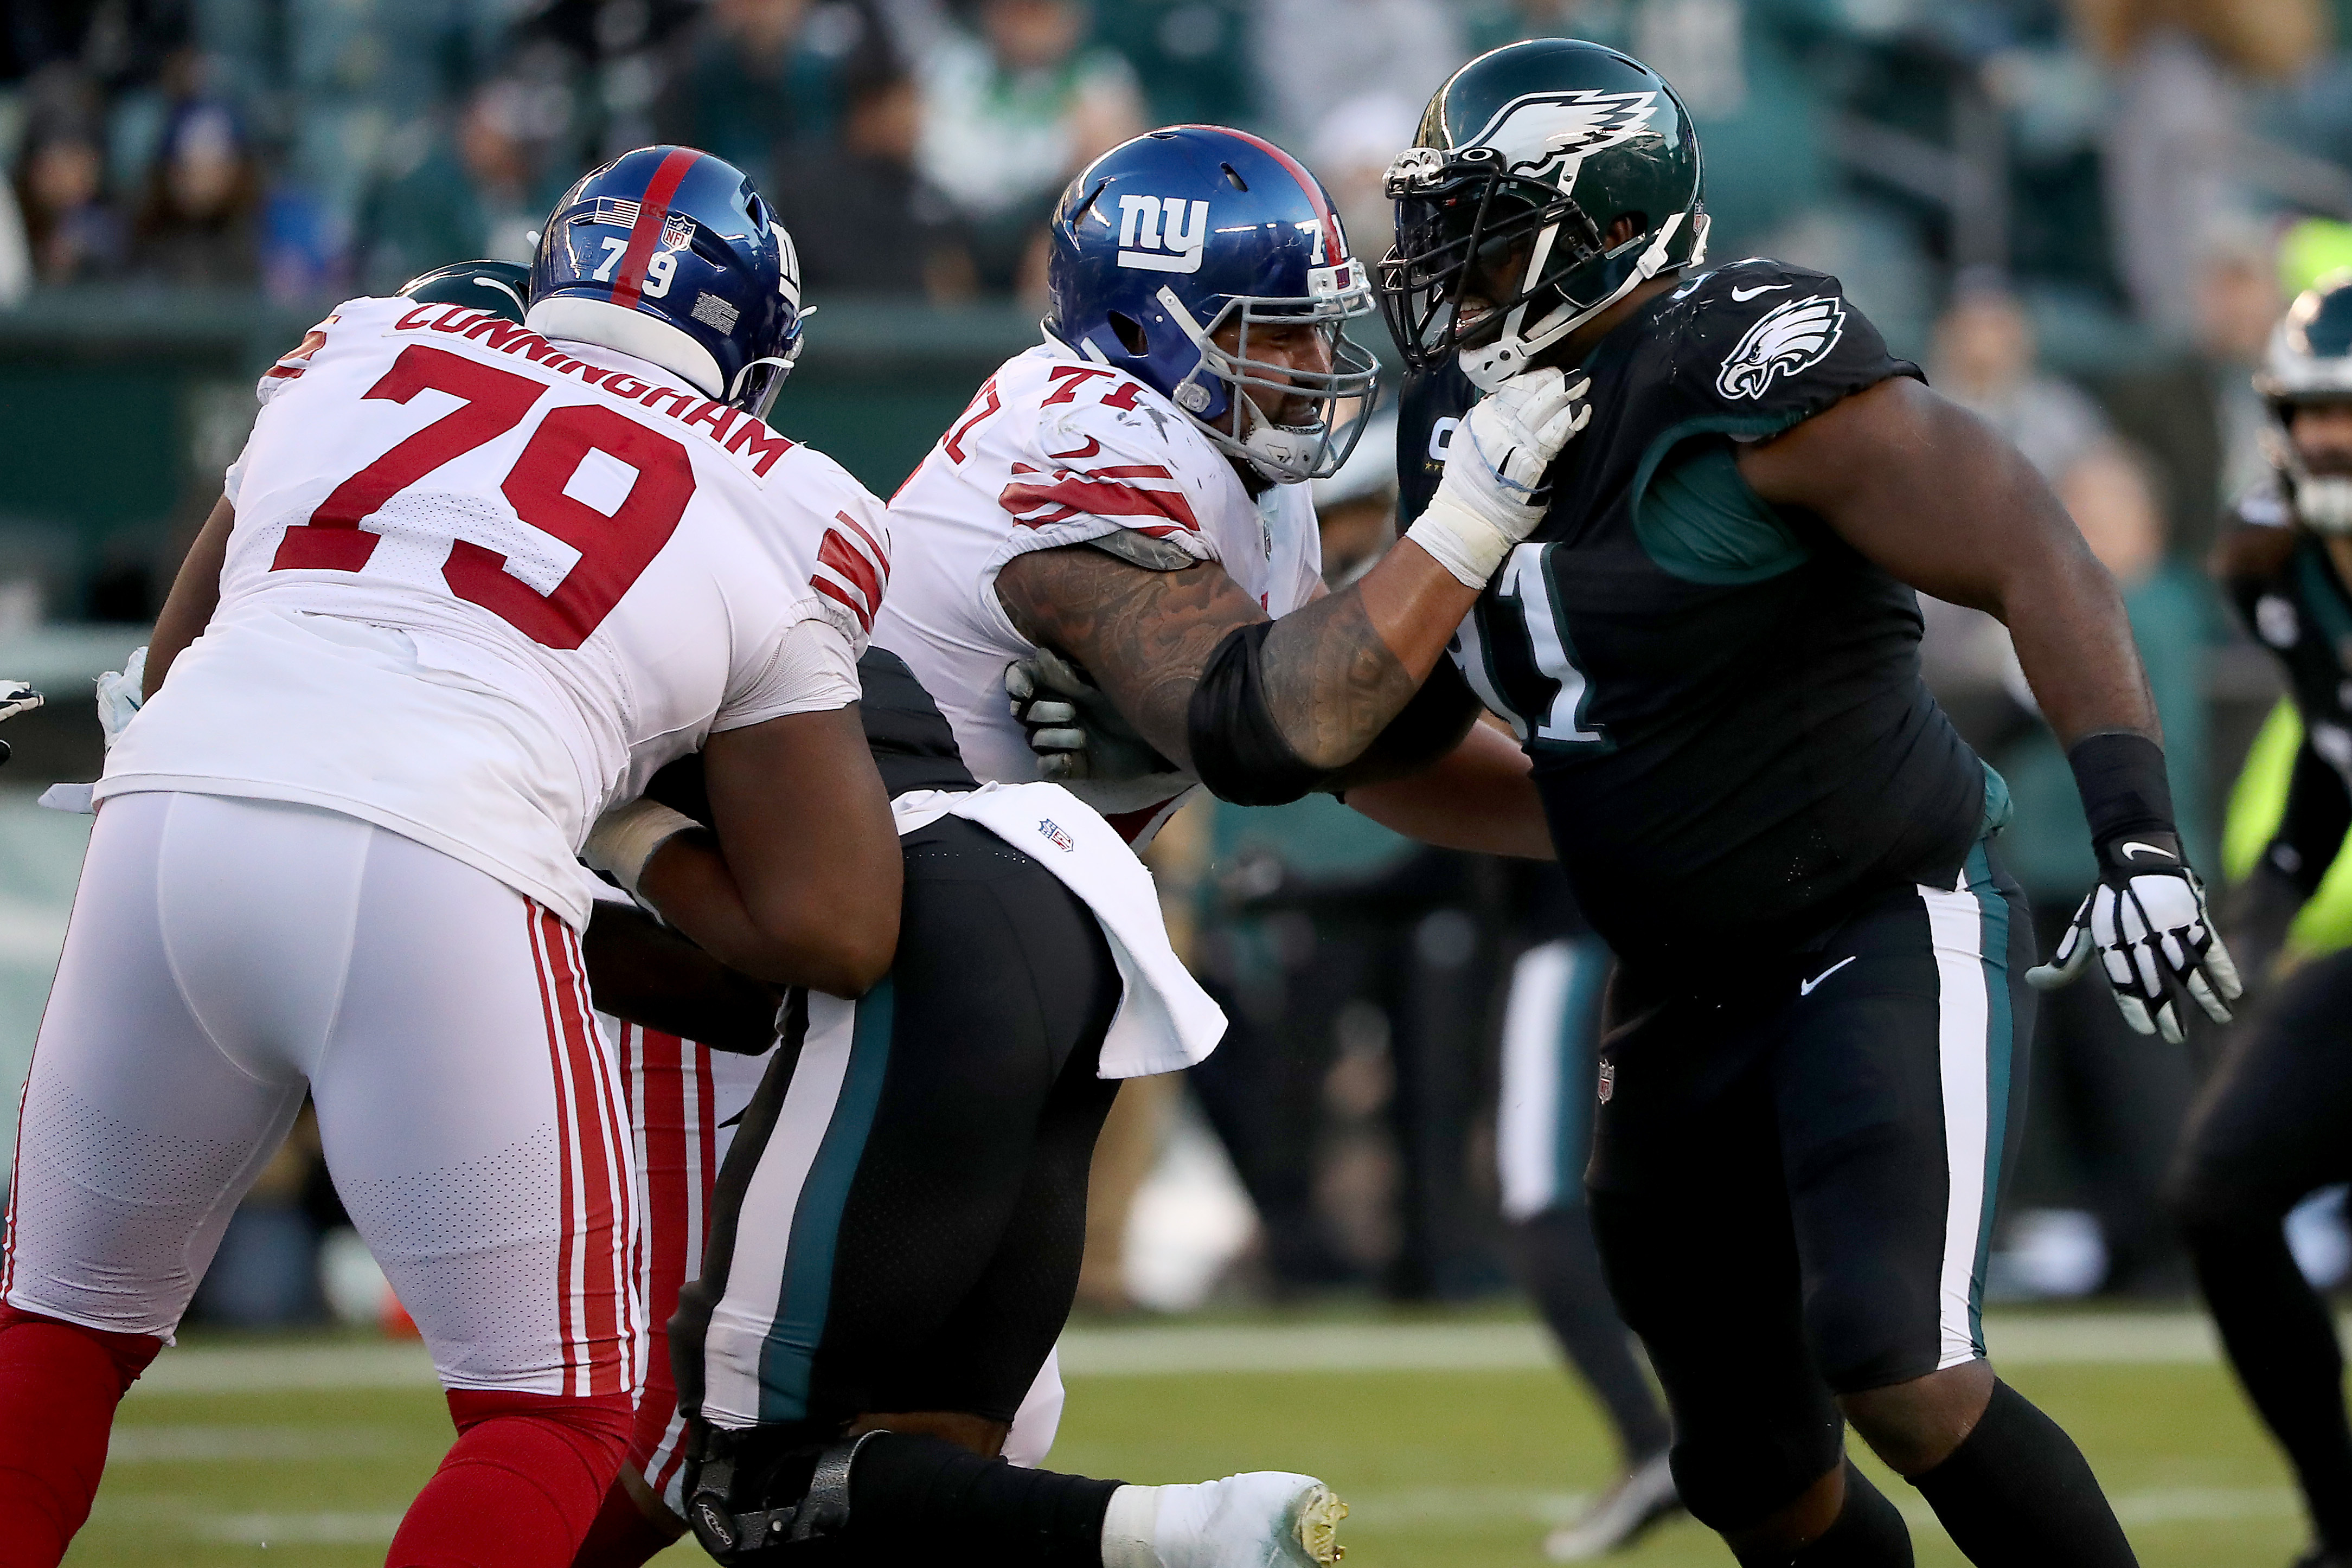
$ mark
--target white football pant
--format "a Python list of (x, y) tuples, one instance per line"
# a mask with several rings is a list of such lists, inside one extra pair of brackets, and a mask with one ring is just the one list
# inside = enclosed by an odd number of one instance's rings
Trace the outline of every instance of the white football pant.
[(578, 1396), (635, 1390), (642, 1374), (643, 1320), (632, 1265), (635, 1214), (628, 1123), (610, 1049), (592, 1020), (576, 936), (547, 911), (480, 871), (385, 830), (315, 807), (160, 791), (116, 797), (100, 812), (25, 1094), (0, 1289), (9, 1304), (99, 1330), (170, 1336), (209, 1263), (231, 1213), (311, 1095), (335, 1187), (451, 1386)]

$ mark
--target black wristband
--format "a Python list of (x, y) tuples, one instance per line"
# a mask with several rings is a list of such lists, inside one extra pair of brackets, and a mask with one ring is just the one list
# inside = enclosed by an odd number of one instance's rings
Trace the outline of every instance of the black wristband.
[(2113, 731), (2092, 734), (2076, 742), (2068, 754), (2095, 845), (2103, 846), (2119, 835), (2129, 833), (2176, 833), (2172, 803), (2161, 746), (2143, 736), (2128, 732)]

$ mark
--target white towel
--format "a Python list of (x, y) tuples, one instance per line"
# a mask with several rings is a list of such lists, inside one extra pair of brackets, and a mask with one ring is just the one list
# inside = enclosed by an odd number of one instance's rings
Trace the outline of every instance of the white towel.
[(1045, 867), (1087, 904), (1101, 925), (1124, 983), (1123, 996), (1100, 1052), (1098, 1076), (1108, 1080), (1172, 1071), (1199, 1062), (1213, 1051), (1227, 1027), (1223, 1013), (1183, 967), (1170, 946), (1152, 875), (1124, 841), (1097, 812), (1056, 783), (988, 784), (971, 791), (916, 790), (891, 802), (901, 836), (950, 813), (981, 825)]

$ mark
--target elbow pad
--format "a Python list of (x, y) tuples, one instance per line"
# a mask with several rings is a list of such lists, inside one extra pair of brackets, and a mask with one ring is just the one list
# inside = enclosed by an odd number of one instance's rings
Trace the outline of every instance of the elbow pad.
[(1278, 805), (1299, 800), (1331, 776), (1299, 758), (1266, 708), (1260, 662), (1263, 644), (1275, 622), (1265, 622), (1236, 629), (1222, 640), (1208, 661), (1188, 706), (1187, 733), (1195, 775), (1219, 799), (1239, 805)]
[(1386, 778), (1409, 776), (1430, 767), (1459, 745), (1482, 709), (1480, 703), (1450, 659), (1441, 658), (1430, 675), (1356, 761), (1345, 770), (1353, 784)]

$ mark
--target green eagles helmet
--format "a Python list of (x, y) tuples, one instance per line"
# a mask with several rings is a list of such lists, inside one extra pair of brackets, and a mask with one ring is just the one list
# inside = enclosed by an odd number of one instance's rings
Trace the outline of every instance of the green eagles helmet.
[(400, 287), (398, 295), (422, 302), (457, 304), (488, 311), (521, 326), (524, 322), (530, 267), (502, 261), (484, 259), (453, 264), (425, 272)]
[(2273, 330), (2263, 364), (2253, 379), (2254, 389), (2264, 398), (2271, 416), (2261, 435), (2265, 453), (2280, 476), (2297, 518), (2314, 530), (2331, 535), (2352, 534), (2352, 477), (2339, 473), (2312, 474), (2292, 434), (2293, 418), (2299, 406), (2352, 403), (2352, 270), (2325, 276), (2294, 302)]
[[(1623, 53), (1578, 39), (1537, 39), (1499, 47), (1461, 67), (1429, 102), (1411, 147), (1386, 172), (1386, 193), (1397, 203), (1397, 243), (1379, 266), (1376, 285), (1391, 330), (1411, 368), (1428, 371), (1456, 351), (1471, 381), (1490, 389), (1649, 277), (1703, 263), (1707, 229), (1700, 149), (1686, 110), (1664, 78)], [(1464, 295), (1475, 283), (1507, 296), (1471, 313), (1462, 310)], [(1605, 243), (1612, 224), (1633, 216), (1637, 231), (1612, 247)]]

